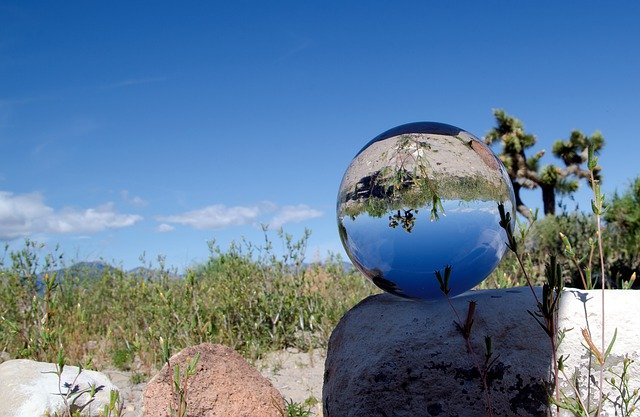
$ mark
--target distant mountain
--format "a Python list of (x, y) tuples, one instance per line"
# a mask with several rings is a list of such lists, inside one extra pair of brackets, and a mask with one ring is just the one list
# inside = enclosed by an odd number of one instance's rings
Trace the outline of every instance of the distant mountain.
[[(130, 276), (149, 281), (155, 281), (160, 279), (165, 274), (170, 280), (184, 278), (184, 275), (179, 274), (175, 271), (162, 271), (157, 269), (140, 266), (126, 271), (102, 261), (82, 261), (65, 268), (63, 268), (49, 272), (49, 274), (56, 274), (57, 281), (61, 281), (68, 278), (75, 279), (82, 281), (91, 281), (101, 279), (105, 273), (124, 273)], [(342, 261), (342, 266), (345, 272), (352, 272), (355, 268), (351, 263)], [(312, 267), (319, 263), (303, 263), (303, 269)], [(38, 276), (38, 283), (42, 284), (43, 273)], [(322, 261), (318, 264), (323, 265)]]
[[(63, 280), (66, 278), (75, 278), (84, 281), (88, 281), (100, 279), (106, 273), (113, 273), (122, 272), (121, 268), (115, 267), (103, 261), (83, 261), (74, 264), (68, 267), (49, 272), (57, 274), (57, 280)], [(162, 273), (160, 270), (143, 267), (137, 267), (128, 271), (124, 271), (125, 274), (148, 280), (156, 280), (160, 278)], [(171, 280), (181, 278), (181, 275), (169, 271), (168, 276)], [(42, 281), (41, 275), (38, 281)]]
[(69, 277), (78, 278), (82, 280), (92, 280), (99, 279), (106, 273), (112, 273), (117, 271), (119, 269), (101, 261), (84, 261), (72, 265), (72, 266), (58, 270), (58, 278), (62, 279)]
[[(157, 269), (153, 269), (145, 267), (137, 267), (128, 271), (127, 274), (150, 281), (154, 281), (160, 279), (163, 273), (163, 271)], [(169, 279), (178, 279), (183, 277), (183, 276), (172, 271), (165, 271), (164, 274), (166, 274)]]
[[(92, 280), (101, 278), (104, 273), (117, 271), (118, 269), (102, 261), (84, 261), (71, 265), (71, 266), (47, 272), (50, 275), (55, 274), (58, 281), (67, 278), (76, 278), (82, 280)], [(38, 281), (41, 282), (44, 274), (42, 272), (38, 277)]]
[(138, 277), (139, 277), (151, 280), (157, 277), (159, 273), (159, 271), (154, 269), (139, 266), (128, 271), (128, 274)]

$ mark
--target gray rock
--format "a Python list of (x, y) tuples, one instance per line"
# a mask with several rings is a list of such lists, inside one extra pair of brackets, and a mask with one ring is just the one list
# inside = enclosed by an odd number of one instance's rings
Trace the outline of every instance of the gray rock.
[[(59, 383), (58, 376), (49, 372), (55, 372), (56, 368), (54, 364), (39, 362), (23, 359), (5, 361), (0, 366), (0, 416), (7, 417), (38, 417), (43, 416), (47, 413), (62, 413), (65, 409), (65, 404), (61, 392), (66, 393), (65, 382), (82, 390), (93, 384), (100, 388), (97, 393), (93, 402), (83, 410), (83, 415), (90, 416), (98, 416), (101, 409), (109, 403), (110, 391), (117, 389), (104, 374), (89, 370), (84, 370), (78, 375), (79, 368), (72, 366), (65, 366)], [(75, 405), (85, 405), (89, 400), (89, 394), (83, 394), (75, 401)]]
[[(326, 362), (323, 392), (324, 417), (425, 416), (486, 416), (486, 401), (482, 380), (475, 364), (484, 364), (485, 336), (491, 337), (495, 360), (486, 378), (490, 388), (490, 400), (495, 416), (540, 416), (546, 413), (550, 350), (549, 340), (543, 330), (526, 311), (535, 309), (535, 302), (529, 288), (469, 292), (450, 300), (459, 315), (459, 320), (446, 300), (427, 302), (407, 300), (387, 294), (371, 296), (350, 310), (342, 319), (330, 337)], [(477, 303), (470, 341), (473, 354), (469, 353), (466, 343), (453, 321), (465, 321), (470, 300)]]
[[(410, 301), (386, 294), (369, 297), (349, 311), (342, 319), (330, 337), (325, 368), (323, 395), (324, 417), (393, 416), (487, 416), (486, 404), (489, 400), (495, 416), (545, 416), (555, 412), (555, 406), (548, 406), (548, 394), (553, 391), (552, 380), (553, 357), (549, 338), (527, 310), (536, 311), (536, 304), (529, 287), (498, 290), (472, 291), (450, 300), (461, 319), (457, 318), (446, 300), (430, 302)], [(576, 372), (581, 382), (581, 392), (586, 393), (590, 355), (584, 346), (581, 329), (588, 326), (595, 341), (600, 338), (600, 292), (569, 290), (563, 294), (559, 315), (559, 329), (567, 329), (557, 355), (571, 355), (564, 365), (570, 378)], [(640, 306), (640, 291), (607, 291), (606, 338), (610, 341), (616, 326), (619, 334), (606, 366), (615, 366), (619, 374), (624, 354), (636, 360), (640, 352), (637, 325)], [(470, 300), (477, 303), (470, 341), (473, 354), (469, 353), (466, 343), (453, 321), (465, 321)], [(485, 369), (485, 336), (491, 337), (493, 352), (492, 365), (487, 372), (488, 398), (478, 368)], [(640, 372), (635, 361), (630, 368), (631, 391), (639, 384)], [(561, 392), (571, 397), (574, 393), (565, 380), (561, 380)], [(608, 400), (603, 415), (614, 415), (616, 405)], [(598, 368), (592, 360), (592, 371)]]

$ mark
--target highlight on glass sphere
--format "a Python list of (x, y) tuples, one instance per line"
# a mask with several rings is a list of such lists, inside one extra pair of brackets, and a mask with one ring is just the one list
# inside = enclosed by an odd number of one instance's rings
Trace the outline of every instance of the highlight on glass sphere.
[(511, 182), (504, 166), (488, 147), (472, 134), (451, 125), (432, 122), (420, 122), (399, 126), (381, 134), (368, 143), (353, 159), (342, 179), (337, 202), (337, 215), (340, 238), (352, 263), (376, 285), (387, 292), (407, 298), (436, 299), (445, 297), (441, 283), (447, 281), (448, 296), (454, 296), (469, 290), (486, 278), (497, 266), (506, 250), (507, 235), (500, 225), (500, 209), (510, 214), (513, 227), (515, 201)]

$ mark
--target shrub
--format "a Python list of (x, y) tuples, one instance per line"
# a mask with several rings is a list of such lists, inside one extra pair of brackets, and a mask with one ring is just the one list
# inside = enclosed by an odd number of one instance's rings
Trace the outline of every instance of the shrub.
[(225, 252), (212, 242), (210, 259), (202, 265), (187, 271), (184, 277), (179, 277), (162, 267), (160, 273), (152, 275), (128, 274), (117, 268), (105, 268), (100, 276), (87, 280), (82, 271), (66, 270), (63, 278), (57, 279), (56, 263), (37, 264), (42, 247), (29, 241), (23, 250), (11, 254), (11, 263), (0, 266), (0, 350), (8, 350), (13, 356), (51, 361), (62, 345), (71, 361), (83, 363), (91, 362), (98, 368), (107, 365), (125, 369), (137, 358), (148, 370), (160, 364), (157, 341), (161, 335), (169, 340), (173, 350), (204, 342), (222, 343), (242, 352), (248, 359), (255, 359), (266, 352), (292, 346), (304, 350), (325, 345), (332, 329), (344, 313), (356, 303), (374, 291), (372, 286), (355, 271), (345, 271), (340, 257), (333, 257), (323, 264), (306, 265), (303, 260), (308, 231), (298, 240), (280, 232), (286, 253), (277, 257), (269, 237), (261, 247), (244, 241), (232, 244)]

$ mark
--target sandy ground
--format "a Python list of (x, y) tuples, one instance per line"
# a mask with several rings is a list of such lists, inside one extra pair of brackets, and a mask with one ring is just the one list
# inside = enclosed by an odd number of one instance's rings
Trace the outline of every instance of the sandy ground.
[(322, 416), (322, 407), (321, 403), (324, 366), (326, 354), (325, 350), (317, 350), (310, 352), (302, 352), (292, 349), (276, 352), (267, 355), (257, 366), (263, 376), (267, 377), (282, 394), (285, 400), (292, 400), (299, 403), (306, 403), (312, 405), (311, 410), (315, 416)]
[[(269, 354), (262, 360), (256, 364), (257, 369), (280, 391), (286, 400), (310, 404), (312, 415), (322, 417), (322, 408), (321, 404), (323, 375), (324, 369), (325, 351), (317, 350), (310, 352), (300, 352), (294, 349), (288, 349)], [(124, 401), (124, 417), (142, 417), (142, 395), (147, 383), (131, 384), (131, 372), (117, 371), (103, 371), (121, 391), (121, 397)]]

